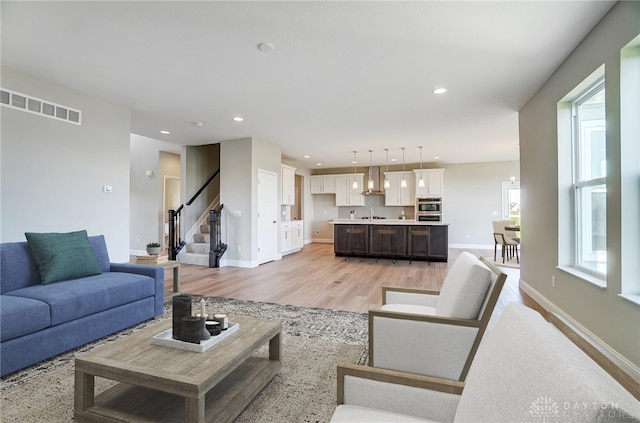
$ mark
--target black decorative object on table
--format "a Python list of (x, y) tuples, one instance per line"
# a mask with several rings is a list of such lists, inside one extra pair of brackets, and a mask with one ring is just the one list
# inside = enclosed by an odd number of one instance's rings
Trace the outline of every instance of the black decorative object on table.
[(208, 331), (206, 327), (206, 317), (200, 317), (200, 332), (201, 332), (200, 336), (200, 340), (202, 341), (210, 339), (211, 335)]
[(218, 321), (212, 320), (207, 320), (206, 323), (206, 328), (208, 332), (211, 336), (216, 336), (220, 334), (221, 332), (220, 324)]
[(190, 317), (183, 317), (181, 320), (181, 327), (182, 331), (180, 340), (185, 342), (196, 343), (200, 343), (202, 331), (203, 321), (200, 317)]
[(172, 336), (175, 339), (179, 340), (183, 340), (182, 318), (187, 317), (191, 317), (192, 311), (192, 303), (191, 296), (187, 295), (177, 295), (172, 298), (172, 304), (173, 308), (172, 315), (173, 315)]

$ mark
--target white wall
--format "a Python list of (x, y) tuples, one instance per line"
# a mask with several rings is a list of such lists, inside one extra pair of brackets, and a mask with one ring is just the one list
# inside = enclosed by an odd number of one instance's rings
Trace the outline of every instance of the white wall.
[[(640, 2), (618, 2), (521, 110), (519, 116), (520, 127), (521, 183), (524, 194), (522, 198), (522, 248), (527, 252), (521, 263), (521, 285), (539, 300), (565, 316), (602, 343), (602, 347), (621, 360), (635, 367), (636, 375), (640, 375), (640, 307), (620, 297), (622, 275), (620, 258), (626, 254), (622, 247), (620, 162), (621, 158), (620, 117), (620, 50), (640, 32)], [(559, 253), (558, 244), (559, 231), (558, 200), (557, 103), (602, 64), (605, 64), (607, 121), (607, 233), (608, 269), (607, 287), (603, 289), (557, 269)], [(637, 281), (640, 276), (636, 273), (627, 275)], [(556, 286), (552, 287), (551, 276), (556, 277)], [(630, 254), (638, 260), (638, 249)]]
[[(162, 153), (166, 151), (174, 151), (180, 148), (173, 144), (131, 133), (130, 142), (130, 226), (129, 245), (131, 254), (144, 254), (147, 243), (152, 242), (164, 243), (163, 228), (164, 213), (162, 204), (163, 200), (163, 194), (164, 176), (180, 176), (180, 158), (175, 154)], [(152, 176), (145, 175), (148, 170), (153, 172)]]
[(494, 248), (492, 220), (502, 220), (502, 182), (509, 182), (509, 177), (514, 176), (519, 180), (519, 162), (496, 162), (457, 164), (445, 165), (444, 184), (443, 209), (444, 221), (449, 223), (449, 242), (451, 247), (466, 248)]
[[(1, 216), (0, 241), (25, 241), (24, 232), (64, 232), (86, 229), (90, 235), (105, 234), (111, 261), (128, 261), (129, 245), (129, 173), (130, 111), (126, 108), (53, 83), (2, 67), (2, 87), (30, 95), (82, 111), (82, 125), (78, 126), (53, 119), (1, 106), (1, 160)], [(104, 194), (102, 185), (112, 185), (113, 192)]]

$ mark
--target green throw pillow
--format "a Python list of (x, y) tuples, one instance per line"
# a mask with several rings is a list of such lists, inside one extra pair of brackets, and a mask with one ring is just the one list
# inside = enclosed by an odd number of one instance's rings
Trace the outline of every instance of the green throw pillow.
[(95, 275), (101, 273), (97, 259), (88, 238), (86, 230), (67, 233), (25, 233), (30, 251), (43, 284)]

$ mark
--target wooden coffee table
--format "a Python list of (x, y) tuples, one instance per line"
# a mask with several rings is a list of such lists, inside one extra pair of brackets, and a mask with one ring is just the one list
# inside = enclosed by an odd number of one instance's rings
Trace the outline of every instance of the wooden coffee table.
[[(75, 359), (75, 382), (74, 419), (79, 422), (119, 421), (172, 422), (230, 422), (239, 415), (280, 369), (281, 334), (282, 326), (280, 321), (230, 315), (230, 321), (240, 324), (239, 331), (203, 353), (182, 350), (150, 343), (152, 337), (171, 327), (171, 319), (144, 329)], [(122, 382), (94, 397), (95, 376)], [(259, 348), (268, 343), (268, 352), (254, 354)]]

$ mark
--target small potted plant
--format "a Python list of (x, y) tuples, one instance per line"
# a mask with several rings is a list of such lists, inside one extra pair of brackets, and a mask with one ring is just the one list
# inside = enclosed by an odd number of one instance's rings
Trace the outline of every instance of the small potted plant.
[(151, 242), (146, 245), (146, 250), (149, 255), (156, 255), (160, 254), (162, 250), (161, 245), (157, 242)]

